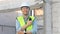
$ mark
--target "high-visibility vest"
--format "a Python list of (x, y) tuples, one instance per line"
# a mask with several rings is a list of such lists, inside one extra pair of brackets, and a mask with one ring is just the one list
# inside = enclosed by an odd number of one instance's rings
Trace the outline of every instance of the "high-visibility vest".
[[(25, 22), (23, 16), (19, 16), (18, 18), (17, 16), (17, 19), (21, 27), (25, 25)], [(32, 24), (26, 28), (26, 31), (28, 31), (32, 30), (33, 26), (33, 24)], [(29, 16), (28, 20), (30, 17), (33, 23), (34, 20), (34, 16)]]

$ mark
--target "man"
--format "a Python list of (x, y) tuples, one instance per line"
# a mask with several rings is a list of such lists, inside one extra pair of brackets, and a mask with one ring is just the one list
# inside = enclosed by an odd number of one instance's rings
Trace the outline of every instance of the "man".
[(37, 24), (34, 16), (29, 16), (29, 12), (30, 8), (28, 3), (22, 3), (21, 8), (21, 10), (23, 14), (22, 16), (18, 16), (16, 19), (16, 26), (17, 34), (36, 34), (37, 30)]

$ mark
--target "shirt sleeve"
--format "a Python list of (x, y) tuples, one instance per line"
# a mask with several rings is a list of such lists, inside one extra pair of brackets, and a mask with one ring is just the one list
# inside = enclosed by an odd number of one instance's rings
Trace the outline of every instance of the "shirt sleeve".
[(36, 18), (33, 23), (33, 29), (31, 30), (32, 34), (36, 34), (37, 32), (37, 23)]
[(19, 31), (21, 28), (19, 23), (16, 19), (16, 31)]

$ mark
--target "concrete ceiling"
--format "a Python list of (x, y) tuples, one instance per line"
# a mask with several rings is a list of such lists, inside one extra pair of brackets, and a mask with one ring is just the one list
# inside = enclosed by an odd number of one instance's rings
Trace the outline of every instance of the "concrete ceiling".
[(21, 3), (24, 2), (29, 2), (32, 7), (35, 7), (33, 5), (39, 4), (37, 3), (41, 1), (42, 0), (25, 0), (27, 1), (23, 0), (0, 0), (0, 10), (11, 9), (15, 8), (19, 8)]

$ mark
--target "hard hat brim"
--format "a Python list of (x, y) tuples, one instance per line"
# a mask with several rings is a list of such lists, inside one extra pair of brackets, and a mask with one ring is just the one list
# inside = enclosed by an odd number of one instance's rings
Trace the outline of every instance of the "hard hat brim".
[(26, 7), (30, 9), (30, 7), (28, 6), (22, 6), (21, 9), (24, 7)]

